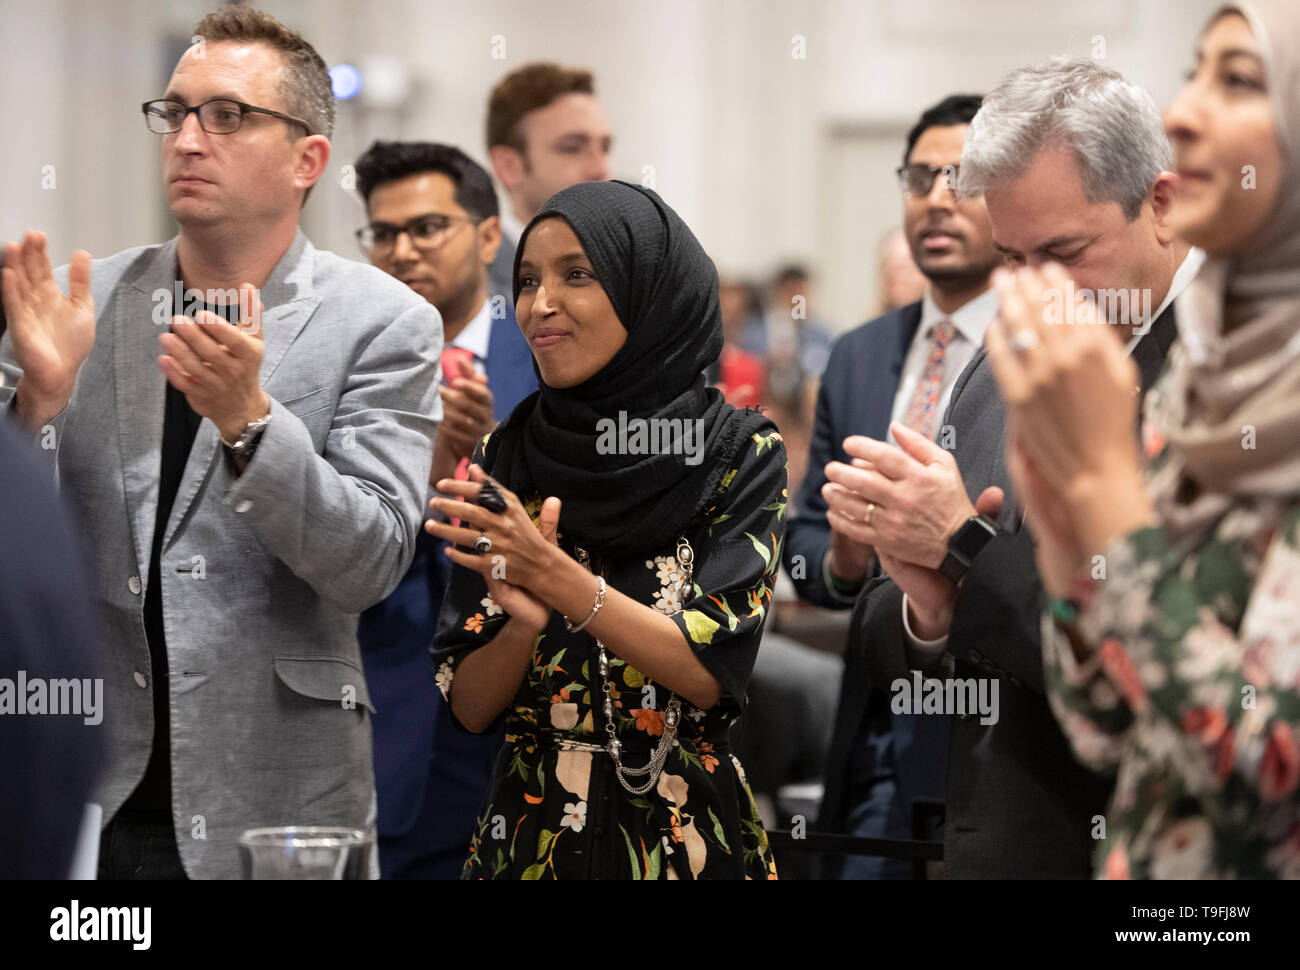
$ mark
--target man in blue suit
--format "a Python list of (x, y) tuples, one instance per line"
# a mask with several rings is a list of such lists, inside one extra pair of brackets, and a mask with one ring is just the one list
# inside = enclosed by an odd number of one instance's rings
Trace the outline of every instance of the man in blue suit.
[[(104, 726), (102, 636), (90, 599), (84, 552), (54, 488), (32, 454), (40, 442), (7, 415), (0, 414), (0, 548), (0, 620), (0, 690), (6, 690), (8, 705), (0, 701), (0, 715), (7, 714), (0, 735), (0, 772), (6, 780), (6, 796), (0, 799), (0, 876), (6, 879), (67, 879), (85, 807), (101, 774), (108, 745)], [(16, 716), (15, 685), (41, 685), (48, 693), (45, 717)], [(0, 308), (0, 336), (4, 330), (4, 312)], [(56, 691), (56, 684), (68, 685), (69, 692)], [(66, 702), (61, 706), (53, 705), (57, 696)]]
[[(904, 204), (904, 230), (912, 255), (929, 284), (923, 300), (889, 312), (841, 336), (834, 345), (820, 386), (807, 473), (800, 487), (782, 558), (801, 598), (826, 608), (849, 609), (876, 568), (874, 550), (850, 538), (836, 514), (828, 510), (827, 495), (841, 486), (827, 481), (824, 468), (832, 461), (850, 463), (842, 444), (852, 434), (892, 440), (889, 424), (896, 420), (950, 448), (940, 422), (951, 386), (979, 347), (996, 307), (988, 278), (1000, 260), (993, 245), (991, 227), (982, 197), (959, 201), (953, 192), (966, 131), (982, 100), (976, 95), (953, 95), (925, 111), (909, 133), (899, 178)], [(903, 839), (913, 836), (916, 812), (943, 802), (947, 726), (945, 717), (891, 714), (888, 695), (872, 686), (860, 657), (846, 653), (840, 700), (826, 771), (826, 788), (819, 824), (823, 830), (867, 837)], [(842, 878), (908, 878), (912, 864), (871, 857), (850, 857), (843, 866)]]
[[(430, 483), (459, 473), (480, 438), (537, 387), (531, 353), (515, 322), (510, 293), (490, 293), (488, 273), (502, 240), (497, 200), (488, 173), (458, 149), (437, 143), (375, 143), (357, 163), (358, 188), (366, 202), (369, 223), (356, 234), (370, 262), (401, 280), (439, 309), (444, 325), (442, 400), (445, 414), (436, 439)], [(371, 695), (377, 710), (373, 723), (381, 875), (385, 878), (456, 878), (461, 868), (502, 735), (472, 735), (454, 728), (436, 685), (429, 652), (451, 566), (439, 542), (422, 530), (412, 566), (392, 595), (361, 615), (359, 635)]]

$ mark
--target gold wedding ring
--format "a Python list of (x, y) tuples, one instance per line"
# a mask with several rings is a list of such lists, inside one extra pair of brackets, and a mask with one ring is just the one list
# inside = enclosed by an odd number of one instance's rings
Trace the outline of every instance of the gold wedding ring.
[(873, 515), (876, 507), (874, 502), (868, 502), (866, 508), (863, 520), (867, 527), (871, 525)]

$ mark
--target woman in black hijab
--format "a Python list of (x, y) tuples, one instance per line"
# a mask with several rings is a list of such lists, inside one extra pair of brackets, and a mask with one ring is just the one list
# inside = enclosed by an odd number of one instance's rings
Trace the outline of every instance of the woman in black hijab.
[(519, 239), (514, 276), (517, 321), (533, 352), (540, 387), (478, 446), (468, 482), (441, 481), (437, 489), (460, 497), (431, 503), (460, 525), (426, 524), (430, 533), (458, 544), (448, 552), (456, 565), (441, 613), (434, 651), (438, 683), (456, 720), (471, 731), (488, 731), (504, 714), (506, 737), (463, 874), (465, 878), (776, 878), (772, 855), (740, 765), (729, 750), (728, 729), (740, 715), (777, 573), (787, 495), (784, 445), (773, 424), (756, 411), (734, 409), (702, 377), (722, 347), (717, 272), (690, 230), (655, 193), (626, 182), (578, 184), (553, 196)]

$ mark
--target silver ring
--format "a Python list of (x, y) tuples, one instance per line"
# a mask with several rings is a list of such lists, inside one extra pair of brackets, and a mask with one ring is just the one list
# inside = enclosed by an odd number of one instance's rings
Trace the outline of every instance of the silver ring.
[(482, 534), (475, 542), (475, 551), (480, 554), (485, 554), (491, 551), (492, 545), (492, 541), (484, 534)]
[(1017, 354), (1022, 354), (1037, 346), (1039, 342), (1038, 334), (1033, 329), (1026, 328), (1016, 331), (1009, 340), (1009, 347)]

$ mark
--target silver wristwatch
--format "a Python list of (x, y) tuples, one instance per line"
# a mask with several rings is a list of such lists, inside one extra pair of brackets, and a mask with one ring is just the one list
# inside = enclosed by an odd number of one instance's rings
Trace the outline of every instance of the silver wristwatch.
[(222, 443), (231, 453), (234, 458), (245, 462), (249, 460), (264, 429), (269, 425), (272, 413), (268, 412), (264, 417), (248, 423), (237, 441), (232, 443), (221, 438)]

